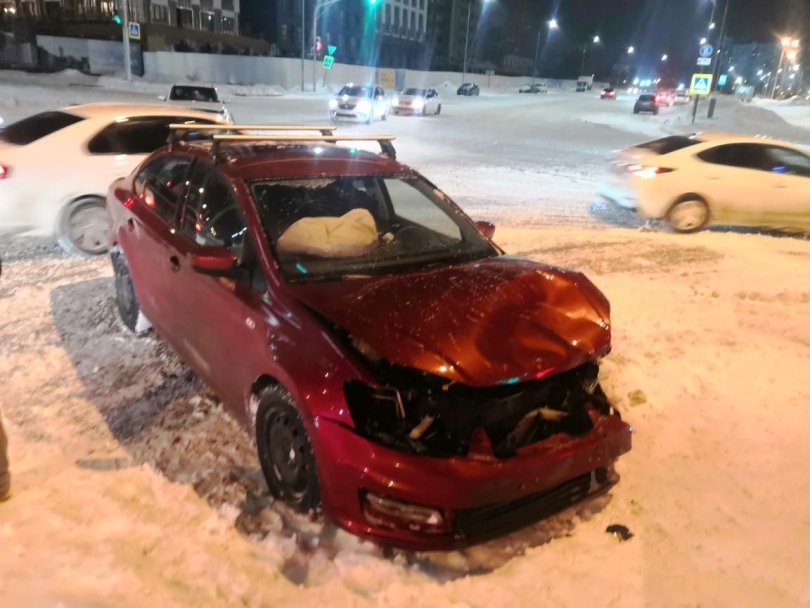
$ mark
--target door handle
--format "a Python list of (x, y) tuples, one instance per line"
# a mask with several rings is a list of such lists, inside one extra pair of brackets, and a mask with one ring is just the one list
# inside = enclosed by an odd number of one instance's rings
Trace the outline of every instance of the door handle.
[(169, 261), (172, 272), (178, 272), (181, 268), (180, 262), (178, 257), (176, 256), (170, 256)]
[(128, 219), (126, 223), (128, 231), (133, 232), (135, 228), (135, 224), (134, 220), (130, 218), (131, 219)]

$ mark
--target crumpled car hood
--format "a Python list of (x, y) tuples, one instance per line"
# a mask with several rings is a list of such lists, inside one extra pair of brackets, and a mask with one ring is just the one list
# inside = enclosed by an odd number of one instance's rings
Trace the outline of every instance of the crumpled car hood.
[(582, 274), (506, 256), (502, 256), (456, 266), (447, 266), (406, 273), (328, 283), (289, 285), (290, 291), (298, 300), (372, 349), (390, 363), (412, 368), (473, 386), (488, 386), (528, 381), (568, 370), (606, 354), (610, 347), (609, 304), (600, 291)]

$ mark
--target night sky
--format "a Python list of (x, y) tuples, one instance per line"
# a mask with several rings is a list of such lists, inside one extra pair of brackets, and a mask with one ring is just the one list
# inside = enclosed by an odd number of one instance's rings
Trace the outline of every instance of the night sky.
[[(626, 50), (629, 44), (637, 49), (632, 61), (635, 65), (652, 70), (660, 68), (660, 56), (665, 53), (670, 57), (665, 67), (676, 76), (689, 72), (694, 65), (701, 36), (709, 34), (707, 28), (713, 8), (712, 0), (496, 0), (487, 5), (477, 37), (479, 58), (491, 58), (495, 60), (510, 52), (533, 58), (539, 25), (555, 14), (561, 28), (547, 37), (545, 28), (541, 35), (541, 72), (548, 75), (571, 76), (580, 69), (581, 45), (592, 40), (597, 33), (603, 42), (588, 53), (586, 71), (608, 76), (614, 64), (628, 61)], [(810, 45), (810, 0), (730, 0), (726, 34), (735, 42), (772, 42), (784, 34), (806, 38)], [(715, 39), (719, 32), (726, 0), (717, 0)]]

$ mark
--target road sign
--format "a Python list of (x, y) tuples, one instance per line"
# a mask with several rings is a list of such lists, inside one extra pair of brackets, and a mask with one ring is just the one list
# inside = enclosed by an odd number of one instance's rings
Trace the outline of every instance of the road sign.
[(713, 60), (709, 57), (699, 57), (697, 60), (697, 65), (702, 66), (710, 66), (712, 61)]
[(327, 47), (328, 51), (328, 55), (334, 56), (337, 49), (337, 47), (333, 45), (328, 45)]
[(327, 70), (331, 70), (333, 66), (334, 62), (334, 57), (331, 55), (326, 55), (323, 59), (323, 67)]
[(129, 38), (135, 40), (141, 40), (141, 31), (139, 22), (129, 22), (128, 25), (129, 34)]
[(700, 47), (699, 52), (700, 57), (711, 57), (714, 50), (712, 44), (705, 44)]
[(728, 76), (727, 74), (723, 74), (719, 76), (718, 81), (718, 86), (725, 86), (727, 82)]
[(711, 91), (711, 86), (713, 77), (712, 74), (706, 74), (698, 73), (692, 75), (690, 90), (690, 94), (695, 95), (708, 95)]

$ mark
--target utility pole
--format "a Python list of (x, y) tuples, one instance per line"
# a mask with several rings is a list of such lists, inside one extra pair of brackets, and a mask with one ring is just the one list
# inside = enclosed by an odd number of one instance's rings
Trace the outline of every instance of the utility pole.
[(540, 36), (542, 32), (542, 26), (538, 29), (534, 59), (532, 77), (532, 84), (534, 84), (537, 73), (537, 66), (540, 44)]
[(581, 68), (579, 74), (579, 75), (583, 75), (585, 74), (584, 70), (585, 70), (586, 57), (587, 49), (588, 48), (587, 43), (586, 43), (582, 45), (582, 57)]
[(468, 10), (466, 26), (466, 30), (464, 52), (463, 66), (462, 81), (462, 85), (466, 80), (467, 61), (468, 45), (469, 32), (470, 24), (471, 12), (471, 8), (473, 0), (468, 0)]
[[(714, 60), (714, 65), (712, 71), (712, 87), (715, 91), (717, 88), (717, 81), (719, 74), (719, 65), (723, 57), (722, 53), (725, 45), (725, 35), (726, 21), (731, 0), (726, 0), (726, 3), (719, 36), (718, 41), (717, 57)], [(714, 7), (712, 13), (714, 16)]]
[(126, 80), (131, 83), (132, 77), (130, 40), (129, 35), (129, 23), (128, 0), (121, 0), (122, 14), (122, 24), (123, 46)]

